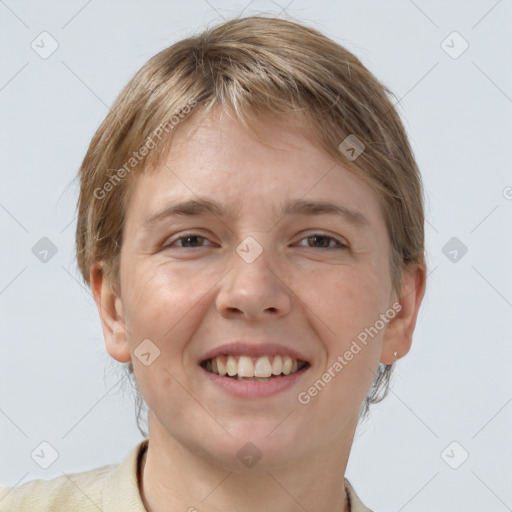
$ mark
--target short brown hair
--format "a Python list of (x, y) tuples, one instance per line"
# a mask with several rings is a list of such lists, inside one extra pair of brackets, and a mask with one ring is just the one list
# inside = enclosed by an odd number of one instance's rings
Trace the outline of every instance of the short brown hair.
[[(390, 240), (390, 273), (394, 291), (399, 294), (403, 272), (411, 265), (425, 265), (423, 192), (420, 174), (401, 120), (390, 99), (392, 93), (350, 52), (318, 31), (293, 21), (262, 16), (233, 19), (173, 44), (150, 59), (135, 75), (121, 92), (110, 111), (93, 137), (79, 172), (80, 184), (76, 238), (77, 261), (84, 280), (88, 285), (91, 266), (97, 261), (104, 260), (106, 277), (116, 290), (120, 290), (119, 260), (126, 206), (134, 176), (160, 161), (167, 153), (173, 133), (189, 120), (218, 106), (235, 115), (253, 135), (252, 120), (273, 116), (299, 114), (305, 120), (314, 141), (340, 163), (360, 177), (377, 193), (384, 216)], [(380, 364), (374, 381), (362, 409), (363, 417), (371, 403), (376, 403), (387, 395), (392, 366)], [(355, 159), (348, 158), (338, 147), (349, 135), (364, 143), (364, 151)]]

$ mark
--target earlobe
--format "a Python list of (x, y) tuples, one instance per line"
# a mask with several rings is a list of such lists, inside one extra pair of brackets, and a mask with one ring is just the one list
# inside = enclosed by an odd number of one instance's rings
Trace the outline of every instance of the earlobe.
[(107, 350), (112, 357), (118, 361), (124, 363), (129, 362), (131, 358), (128, 339), (126, 329), (123, 324), (116, 321), (113, 328), (112, 338), (109, 341), (105, 336), (105, 341)]
[(91, 288), (100, 317), (107, 351), (113, 358), (120, 362), (129, 362), (131, 357), (121, 298), (116, 295), (104, 274), (102, 262), (97, 262), (91, 267), (90, 274), (90, 280)]
[(424, 264), (417, 264), (416, 266), (408, 270), (404, 274), (399, 301), (401, 308), (393, 319), (389, 323), (384, 337), (381, 355), (380, 362), (384, 364), (391, 364), (408, 353), (411, 347), (413, 334), (421, 304), (425, 293), (426, 283), (426, 269)]

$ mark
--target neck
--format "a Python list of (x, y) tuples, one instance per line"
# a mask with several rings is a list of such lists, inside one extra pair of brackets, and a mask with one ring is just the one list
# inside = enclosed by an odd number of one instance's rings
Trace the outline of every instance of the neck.
[(337, 450), (330, 449), (323, 453), (315, 453), (313, 457), (296, 460), (288, 465), (243, 473), (235, 472), (205, 459), (168, 436), (152, 435), (140, 464), (139, 490), (147, 512), (162, 512), (172, 510), (215, 512), (228, 509), (252, 512), (271, 509), (283, 512), (294, 512), (306, 510), (310, 512), (350, 512), (350, 504), (344, 482), (344, 475), (353, 438), (353, 436)]

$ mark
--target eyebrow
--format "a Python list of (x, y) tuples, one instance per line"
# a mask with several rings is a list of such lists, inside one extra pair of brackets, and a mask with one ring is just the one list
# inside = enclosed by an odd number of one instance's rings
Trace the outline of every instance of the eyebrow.
[[(355, 227), (370, 228), (370, 223), (366, 217), (360, 212), (343, 205), (321, 200), (315, 200), (295, 199), (284, 205), (279, 212), (279, 217), (283, 217), (289, 215), (333, 215), (340, 216)], [(207, 214), (219, 217), (226, 217), (227, 215), (224, 209), (218, 202), (204, 198), (172, 202), (159, 211), (149, 216), (143, 221), (142, 226), (145, 231), (151, 229), (161, 222), (171, 217), (180, 215), (197, 216)]]

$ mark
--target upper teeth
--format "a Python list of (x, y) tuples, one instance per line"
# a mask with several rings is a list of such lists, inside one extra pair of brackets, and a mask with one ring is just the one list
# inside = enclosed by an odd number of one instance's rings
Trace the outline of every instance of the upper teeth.
[(222, 376), (229, 375), (227, 376), (252, 377), (268, 377), (281, 374), (288, 375), (299, 370), (299, 361), (288, 356), (279, 356), (281, 355), (256, 357), (244, 356), (230, 356), (219, 356), (207, 361), (205, 368), (209, 371)]

